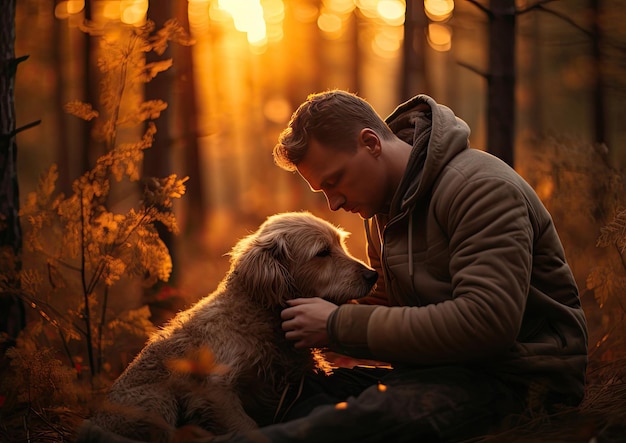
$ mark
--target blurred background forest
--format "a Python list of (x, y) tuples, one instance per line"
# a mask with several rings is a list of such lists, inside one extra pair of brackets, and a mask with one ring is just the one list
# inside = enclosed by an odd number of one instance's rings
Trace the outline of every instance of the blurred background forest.
[[(32, 353), (13, 354), (12, 370), (33, 366), (33, 350), (45, 345), (62, 351), (40, 356), (44, 365), (67, 366), (93, 387), (95, 376), (115, 377), (141, 347), (149, 330), (212, 291), (228, 269), (227, 253), (238, 239), (255, 229), (267, 216), (281, 211), (308, 210), (353, 232), (348, 244), (352, 254), (365, 259), (361, 219), (352, 214), (329, 212), (322, 194), (312, 194), (300, 178), (274, 166), (271, 151), (294, 109), (311, 93), (333, 88), (347, 89), (367, 99), (383, 117), (414, 94), (423, 93), (448, 106), (472, 128), (471, 146), (492, 152), (511, 164), (531, 183), (551, 211), (579, 285), (590, 326), (590, 351), (596, 363), (624, 361), (626, 298), (625, 230), (623, 169), (626, 164), (626, 34), (623, 24), (625, 0), (65, 0), (16, 0), (14, 57), (29, 56), (18, 65), (14, 80), (15, 127), (28, 129), (15, 132), (16, 170), (24, 238), (35, 233), (41, 241), (18, 246), (19, 263), (3, 270), (3, 329), (8, 344), (24, 325), (11, 318), (15, 293), (29, 292), (24, 304), (30, 339), (18, 345)], [(96, 227), (106, 236), (124, 215), (150, 214), (142, 238), (151, 238), (142, 254), (144, 270), (132, 270), (108, 252), (107, 265), (89, 267), (76, 251), (63, 250), (68, 230), (37, 225), (46, 202), (61, 192), (68, 202), (77, 189), (103, 199)], [(124, 161), (124, 170), (106, 169), (113, 178), (100, 195), (96, 189), (98, 159), (137, 140), (146, 142)], [(48, 393), (52, 374), (49, 370), (37, 389), (34, 376), (26, 382), (29, 394), (0, 391), (0, 412), (29, 398), (31, 411), (33, 392)], [(129, 116), (124, 126), (105, 112), (117, 98), (119, 114)], [(118, 69), (127, 77), (118, 85), (110, 84), (110, 75)], [(91, 306), (103, 315), (86, 326)], [(83, 282), (71, 283), (69, 273), (78, 270)], [(90, 188), (76, 187), (81, 176), (91, 183)], [(146, 209), (147, 194), (161, 198)], [(144, 258), (153, 253), (161, 257), (157, 264)], [(131, 49), (137, 35), (144, 46)], [(115, 126), (114, 142), (107, 136)], [(82, 241), (88, 238), (83, 224)]]

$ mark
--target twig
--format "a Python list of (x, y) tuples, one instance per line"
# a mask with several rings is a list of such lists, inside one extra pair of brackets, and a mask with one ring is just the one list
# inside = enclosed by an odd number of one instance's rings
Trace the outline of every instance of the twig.
[(45, 424), (51, 429), (59, 435), (62, 436), (65, 434), (61, 431), (42, 414), (41, 414), (34, 409), (31, 408), (33, 413)]
[(532, 5), (531, 5), (524, 8), (518, 9), (517, 13), (521, 15), (530, 11), (543, 7), (545, 4), (550, 3), (558, 0), (540, 0)]
[(10, 59), (5, 61), (2, 71), (3, 74), (8, 77), (14, 77), (19, 63), (23, 62), (29, 58), (29, 55), (24, 55), (19, 57)]
[(84, 309), (85, 313), (85, 317), (87, 348), (90, 370), (92, 377), (92, 379), (95, 374), (94, 359), (92, 345), (93, 347), (91, 332), (91, 323), (89, 301), (89, 296), (90, 292), (87, 291), (86, 272), (86, 267), (85, 238), (86, 232), (85, 223), (85, 212), (83, 200), (83, 192), (81, 188), (80, 193), (80, 209), (81, 213), (80, 217), (81, 221), (81, 278), (83, 289), (83, 294), (85, 306)]
[(475, 67), (464, 62), (458, 62), (458, 65), (467, 69), (488, 80), (491, 76), (487, 73), (482, 71)]
[(98, 368), (102, 367), (104, 357), (103, 356), (103, 348), (102, 343), (103, 329), (106, 319), (106, 310), (108, 302), (108, 285), (104, 290), (104, 294), (103, 299), (100, 322), (98, 326)]
[(58, 312), (53, 306), (45, 302), (37, 300), (23, 293), (18, 296), (34, 309), (39, 307), (38, 311), (39, 315), (49, 323), (56, 328), (61, 340), (65, 353), (69, 360), (71, 365), (74, 366), (74, 362), (73, 357), (69, 348), (60, 324), (56, 319), (52, 319), (48, 313), (41, 309), (43, 307), (47, 308), (56, 317), (64, 320), (69, 323), (81, 333), (85, 333), (80, 327), (72, 321), (65, 320), (63, 315)]
[(473, 5), (490, 17), (493, 17), (493, 12), (488, 8), (482, 5), (482, 4), (475, 0), (467, 0), (467, 2)]
[(518, 10), (517, 14), (523, 14), (529, 12), (533, 10), (538, 10), (552, 15), (556, 17), (569, 24), (587, 36), (591, 38), (593, 37), (592, 32), (587, 30), (575, 22), (569, 17), (561, 13), (545, 7), (544, 4), (549, 2), (551, 0), (548, 0), (535, 4), (521, 10)]
[[(79, 333), (84, 334), (85, 332), (80, 325), (69, 320), (55, 308), (49, 303), (42, 301), (30, 296), (23, 292), (18, 295), (33, 308), (38, 307), (44, 307), (50, 312), (57, 318), (61, 319), (72, 325)], [(40, 311), (40, 315), (51, 323), (56, 327), (61, 327), (58, 325), (58, 321), (52, 319), (48, 313), (44, 311)], [(45, 316), (41, 314), (45, 314)]]
[[(118, 99), (113, 112), (112, 121), (117, 123), (119, 116), (123, 97), (126, 86), (126, 80), (128, 69), (128, 65), (133, 54), (133, 49), (135, 45), (137, 38), (136, 34), (133, 34), (129, 40), (128, 47), (128, 51), (125, 55), (125, 58), (121, 65), (120, 74), (120, 84), (117, 99)], [(117, 126), (113, 124), (113, 132), (110, 136), (107, 149), (112, 151), (115, 147), (117, 135)]]
[(40, 124), (42, 120), (37, 120), (32, 122), (15, 129), (8, 135), (12, 137), (18, 134), (19, 133), (36, 126)]
[(617, 250), (618, 255), (620, 258), (621, 263), (623, 268), (625, 272), (626, 270), (626, 261), (623, 253), (617, 242), (615, 242), (614, 245)]

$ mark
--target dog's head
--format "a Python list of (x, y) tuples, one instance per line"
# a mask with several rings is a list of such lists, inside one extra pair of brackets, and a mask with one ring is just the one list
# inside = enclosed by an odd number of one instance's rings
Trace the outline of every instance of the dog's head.
[(247, 292), (266, 307), (284, 306), (286, 300), (301, 297), (320, 297), (338, 304), (367, 295), (372, 289), (378, 278), (377, 272), (367, 266), (361, 261), (350, 255), (345, 246), (345, 240), (349, 233), (307, 212), (280, 213), (269, 217), (256, 232), (241, 240), (231, 251), (231, 270), (243, 284)]

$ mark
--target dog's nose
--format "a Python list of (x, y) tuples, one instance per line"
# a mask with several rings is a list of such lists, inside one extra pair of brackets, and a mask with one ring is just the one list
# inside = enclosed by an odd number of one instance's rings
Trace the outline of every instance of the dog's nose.
[(373, 285), (377, 282), (378, 276), (378, 272), (374, 270), (366, 268), (363, 272), (364, 279), (365, 279), (367, 283)]

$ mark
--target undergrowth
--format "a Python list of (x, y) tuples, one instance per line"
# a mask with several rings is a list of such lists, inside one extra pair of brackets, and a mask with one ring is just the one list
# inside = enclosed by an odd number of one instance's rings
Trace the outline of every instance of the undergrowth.
[[(172, 268), (171, 257), (156, 228), (157, 222), (176, 234), (178, 230), (172, 204), (185, 193), (185, 179), (172, 175), (163, 178), (141, 176), (144, 150), (151, 148), (156, 130), (155, 121), (168, 104), (161, 100), (142, 101), (141, 87), (173, 64), (168, 58), (147, 64), (145, 55), (150, 51), (162, 56), (169, 43), (192, 44), (187, 34), (175, 21), (170, 21), (157, 31), (151, 21), (140, 27), (99, 28), (88, 22), (83, 29), (101, 42), (98, 65), (101, 74), (100, 99), (97, 105), (76, 101), (67, 104), (65, 110), (79, 118), (93, 122), (93, 139), (90, 149), (103, 151), (92, 168), (73, 181), (71, 193), (66, 196), (56, 190), (57, 168), (54, 164), (41, 176), (36, 190), (29, 195), (19, 214), (25, 232), (23, 257), (14, 257), (8, 248), (1, 253), (0, 290), (19, 296), (30, 309), (28, 326), (2, 357), (0, 389), (0, 441), (69, 441), (76, 426), (134, 352), (132, 345), (141, 346), (153, 328), (148, 306), (134, 306), (129, 295), (139, 286), (149, 287), (169, 279)], [(126, 212), (116, 211), (116, 187), (139, 196)]]

